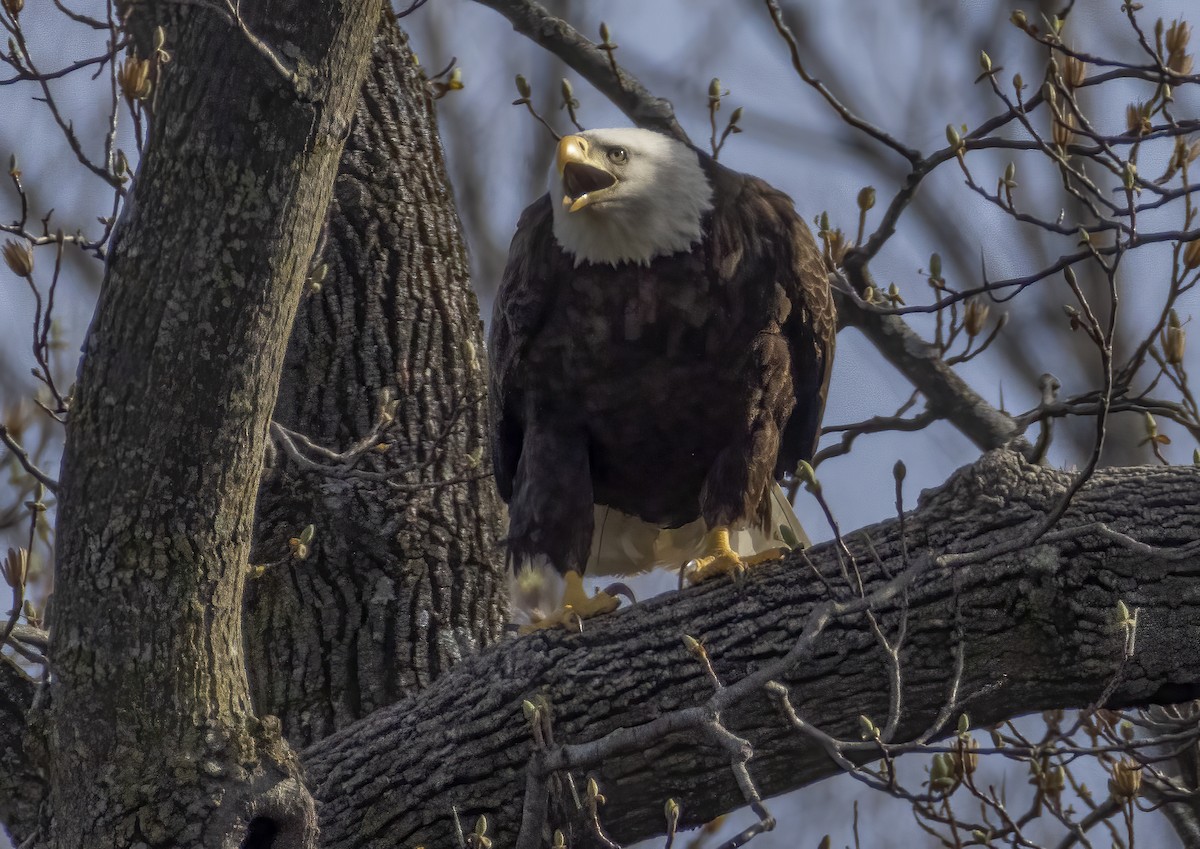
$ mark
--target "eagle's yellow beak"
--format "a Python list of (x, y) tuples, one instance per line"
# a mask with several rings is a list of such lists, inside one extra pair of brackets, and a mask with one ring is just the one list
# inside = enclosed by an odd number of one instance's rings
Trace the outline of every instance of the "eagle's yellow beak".
[(570, 212), (576, 212), (605, 197), (608, 190), (616, 186), (617, 178), (605, 168), (599, 167), (591, 161), (593, 151), (588, 140), (581, 135), (567, 135), (560, 140), (557, 147), (556, 166), (564, 191), (562, 205)]
[(567, 164), (571, 162), (586, 163), (587, 140), (577, 135), (567, 135), (560, 140), (557, 149), (556, 163), (558, 173), (561, 177)]

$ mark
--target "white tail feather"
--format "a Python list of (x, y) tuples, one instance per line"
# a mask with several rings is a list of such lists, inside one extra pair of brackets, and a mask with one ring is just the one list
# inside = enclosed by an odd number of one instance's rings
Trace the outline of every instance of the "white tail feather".
[(551, 615), (560, 606), (563, 595), (564, 579), (545, 556), (537, 556), (509, 571), (509, 591), (513, 621), (522, 625), (538, 621)]
[[(635, 575), (657, 568), (678, 569), (700, 554), (706, 527), (702, 518), (678, 528), (664, 529), (609, 507), (596, 504), (594, 534), (586, 571), (589, 576), (620, 575)], [(787, 533), (805, 547), (811, 544), (781, 488), (774, 483), (771, 494), (771, 517), (767, 528), (752, 527), (732, 530), (729, 544), (739, 554), (745, 556), (788, 545)], [(781, 532), (780, 526), (787, 527), (787, 532)]]

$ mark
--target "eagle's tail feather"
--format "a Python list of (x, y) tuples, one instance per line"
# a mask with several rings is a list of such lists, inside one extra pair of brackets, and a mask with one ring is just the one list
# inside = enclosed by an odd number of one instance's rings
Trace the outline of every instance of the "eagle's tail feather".
[[(642, 574), (656, 568), (678, 569), (702, 553), (706, 529), (702, 518), (677, 528), (664, 529), (610, 507), (596, 504), (594, 534), (586, 571), (589, 576)], [(772, 484), (770, 520), (766, 526), (752, 526), (730, 532), (730, 547), (742, 556), (758, 554), (785, 545), (791, 548), (797, 541), (802, 548), (811, 544), (779, 484)]]

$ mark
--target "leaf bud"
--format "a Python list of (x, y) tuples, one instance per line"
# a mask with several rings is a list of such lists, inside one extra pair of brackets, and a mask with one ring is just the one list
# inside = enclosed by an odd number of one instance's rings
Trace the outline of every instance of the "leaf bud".
[(1058, 799), (1065, 788), (1065, 774), (1061, 767), (1054, 766), (1045, 771), (1043, 778), (1042, 788), (1046, 795), (1053, 799)]
[(796, 477), (800, 479), (811, 491), (819, 491), (820, 485), (812, 465), (808, 461), (802, 460), (797, 465), (795, 472)]
[(1183, 254), (1184, 267), (1190, 271), (1200, 268), (1200, 239), (1195, 239), (1187, 244)]
[(857, 197), (858, 208), (863, 211), (867, 211), (874, 207), (876, 200), (876, 193), (874, 187), (868, 186), (860, 190)]
[(1163, 350), (1166, 361), (1172, 365), (1182, 365), (1186, 342), (1186, 333), (1182, 326), (1176, 311), (1171, 309), (1169, 315), (1168, 323), (1161, 340)]
[(3, 563), (3, 572), (5, 581), (10, 588), (15, 589), (24, 588), (28, 572), (28, 552), (24, 547), (14, 548), (9, 547)]
[(32, 249), (28, 242), (24, 241), (7, 240), (4, 244), (2, 251), (3, 259), (11, 271), (19, 277), (30, 278), (34, 266)]
[(1114, 765), (1112, 775), (1108, 783), (1110, 794), (1119, 801), (1129, 801), (1136, 797), (1139, 793), (1142, 781), (1142, 765), (1126, 757)]
[(962, 150), (963, 144), (961, 136), (956, 128), (952, 125), (948, 124), (945, 133), (946, 138), (952, 150), (956, 153)]
[(972, 299), (966, 303), (964, 311), (964, 327), (969, 337), (975, 337), (982, 331), (986, 323), (990, 309), (988, 305), (977, 299)]
[(1150, 113), (1151, 107), (1149, 103), (1137, 102), (1126, 105), (1126, 117), (1127, 131), (1136, 136), (1145, 135), (1151, 131)]
[(526, 699), (522, 701), (522, 709), (525, 719), (531, 723), (537, 720), (539, 713), (538, 707), (531, 701)]
[(515, 77), (515, 83), (519, 96), (523, 99), (529, 99), (532, 93), (531, 88), (526, 78), (521, 74), (517, 74)]
[(952, 756), (953, 762), (953, 775), (960, 780), (975, 773), (979, 763), (978, 745), (967, 736)]
[(127, 100), (132, 101), (144, 100), (149, 96), (151, 89), (151, 83), (149, 78), (150, 61), (131, 56), (119, 66), (117, 73), (117, 79), (120, 89)]
[(1190, 40), (1191, 28), (1187, 22), (1182, 20), (1175, 20), (1166, 31), (1164, 43), (1169, 53), (1176, 54), (1185, 51)]
[(1076, 119), (1074, 113), (1067, 113), (1060, 118), (1056, 118), (1053, 123), (1052, 130), (1052, 140), (1054, 144), (1060, 148), (1065, 149), (1074, 140), (1075, 134)]
[(1087, 64), (1083, 61), (1074, 56), (1067, 56), (1064, 63), (1063, 74), (1064, 81), (1069, 88), (1076, 89), (1081, 87), (1086, 79), (1087, 69)]
[(992, 69), (992, 61), (989, 55), (984, 51), (980, 51), (979, 64), (984, 73), (990, 73)]
[(1136, 164), (1131, 160), (1125, 163), (1125, 167), (1123, 171), (1123, 183), (1126, 190), (1131, 191), (1135, 189), (1137, 180), (1137, 171)]

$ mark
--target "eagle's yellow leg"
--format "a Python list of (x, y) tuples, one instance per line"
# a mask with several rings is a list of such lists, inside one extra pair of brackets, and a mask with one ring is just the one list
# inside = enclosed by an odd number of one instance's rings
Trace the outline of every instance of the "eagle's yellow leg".
[(593, 596), (588, 596), (583, 586), (581, 575), (574, 571), (567, 571), (564, 576), (565, 585), (562, 602), (559, 608), (544, 618), (521, 627), (520, 633), (529, 633), (536, 630), (561, 626), (569, 630), (582, 630), (582, 620), (615, 610), (619, 604), (618, 598), (605, 592), (597, 591)]
[(704, 541), (704, 554), (692, 561), (688, 577), (689, 583), (696, 584), (718, 575), (731, 575), (736, 578), (741, 577), (748, 569), (761, 563), (782, 558), (786, 552), (787, 548), (775, 548), (750, 556), (744, 557), (738, 554), (730, 547), (728, 527), (718, 526), (707, 532)]

